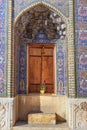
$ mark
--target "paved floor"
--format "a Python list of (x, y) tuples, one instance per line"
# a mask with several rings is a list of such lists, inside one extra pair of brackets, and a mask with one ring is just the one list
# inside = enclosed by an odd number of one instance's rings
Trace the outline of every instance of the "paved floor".
[(13, 128), (13, 130), (70, 130), (67, 123), (61, 123), (54, 125), (34, 125), (36, 124), (30, 125), (25, 122), (17, 122)]

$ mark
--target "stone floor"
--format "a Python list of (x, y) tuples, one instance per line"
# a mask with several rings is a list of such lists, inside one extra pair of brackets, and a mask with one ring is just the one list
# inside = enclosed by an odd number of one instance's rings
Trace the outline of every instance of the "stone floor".
[(33, 124), (33, 125), (28, 124), (25, 122), (17, 122), (13, 128), (12, 130), (70, 130), (67, 123), (61, 123), (54, 125), (37, 125)]

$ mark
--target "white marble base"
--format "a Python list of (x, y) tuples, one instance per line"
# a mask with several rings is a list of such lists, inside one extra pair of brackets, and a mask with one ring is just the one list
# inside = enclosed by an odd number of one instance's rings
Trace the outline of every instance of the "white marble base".
[[(67, 99), (66, 112), (67, 110), (67, 119), (69, 126), (71, 130), (86, 130), (87, 128), (87, 100), (86, 98), (84, 99)], [(17, 97), (13, 98), (0, 98), (0, 130), (12, 130), (13, 126), (17, 119), (18, 113), (18, 107), (17, 105), (18, 101)]]
[(84, 99), (68, 99), (68, 103), (67, 107), (69, 108), (67, 108), (68, 118), (69, 127), (73, 130), (86, 130), (87, 128), (87, 99), (86, 98)]
[(0, 98), (0, 130), (11, 130), (11, 129), (13, 125), (13, 109), (14, 99), (12, 98)]

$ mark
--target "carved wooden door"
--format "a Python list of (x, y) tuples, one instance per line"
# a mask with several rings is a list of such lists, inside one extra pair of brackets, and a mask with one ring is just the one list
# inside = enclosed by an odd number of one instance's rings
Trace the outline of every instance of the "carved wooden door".
[(39, 93), (40, 91), (40, 85), (44, 83), (44, 79), (46, 83), (45, 82), (46, 88), (46, 93), (54, 93), (54, 44), (30, 44), (28, 48), (28, 87), (29, 93)]

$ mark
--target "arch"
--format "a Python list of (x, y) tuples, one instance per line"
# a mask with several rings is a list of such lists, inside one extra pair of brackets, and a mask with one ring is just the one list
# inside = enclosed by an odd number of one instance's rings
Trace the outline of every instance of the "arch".
[(49, 4), (44, 1), (40, 1), (42, 2), (35, 2), (29, 6), (27, 8), (23, 9), (21, 13), (20, 12), (18, 16), (16, 16), (16, 18), (14, 20), (14, 28), (16, 23), (20, 17), (21, 16), (27, 11), (32, 9), (34, 7), (40, 4), (42, 4), (48, 8), (52, 11), (60, 16), (67, 25), (67, 19), (68, 21), (67, 17), (66, 17), (57, 9), (50, 4)]
[[(60, 17), (61, 17), (62, 20), (63, 20), (63, 22), (66, 24), (66, 26), (68, 25), (66, 23), (67, 23), (67, 19), (61, 14), (57, 10), (55, 10), (52, 7), (49, 7), (42, 2), (37, 3), (37, 4), (33, 5), (32, 7), (28, 8), (26, 10), (24, 10), (20, 13), (20, 15), (16, 18), (14, 23), (15, 25), (14, 25), (14, 30), (15, 30), (16, 25), (17, 21), (19, 21), (21, 17), (28, 11), (32, 10), (32, 8), (33, 8), (39, 5), (39, 4), (41, 4)], [(59, 84), (57, 84), (57, 80), (55, 81), (58, 86)], [(55, 56), (57, 54), (57, 52), (55, 52)], [(63, 84), (65, 84), (64, 80), (63, 80)], [(57, 93), (57, 88), (56, 88), (56, 93)], [(62, 95), (61, 93), (60, 95)], [(21, 67), (18, 67), (21, 68)], [(16, 44), (14, 43), (14, 44)], [(56, 66), (55, 66), (57, 68)], [(62, 50), (61, 50), (62, 51)], [(62, 52), (61, 53), (62, 53)], [(56, 60), (55, 60), (56, 61)], [(55, 76), (56, 77), (56, 76)], [(20, 85), (19, 85), (20, 86)], [(57, 87), (57, 86), (56, 86)], [(20, 92), (19, 92), (20, 93)], [(26, 92), (25, 92), (26, 93)], [(66, 92), (65, 92), (66, 93)]]
[[(17, 43), (14, 42), (14, 36), (13, 38), (14, 32), (14, 30), (15, 24), (20, 16), (25, 12), (35, 6), (41, 3), (42, 3), (49, 8), (54, 12), (56, 12), (59, 16), (63, 17), (62, 18), (65, 22), (67, 26), (68, 35), (67, 33), (68, 39), (67, 43), (68, 47), (68, 72), (69, 73), (68, 76), (69, 85), (68, 83), (69, 88), (68, 89), (69, 91), (67, 96), (75, 97), (75, 79), (73, 78), (75, 78), (74, 74), (75, 76), (74, 72), (75, 74), (74, 69), (75, 71), (74, 66), (74, 44), (73, 25), (74, 27), (73, 22), (73, 1), (70, 2), (69, 18), (67, 18), (57, 9), (49, 4), (48, 4), (45, 2), (36, 2), (28, 7), (29, 8), (24, 9), (14, 20), (14, 26), (13, 26), (11, 13), (13, 12), (10, 11), (12, 6), (11, 4), (12, 0), (8, 0), (10, 1), (9, 4), (9, 10), (8, 15), (9, 13), (8, 17), (9, 15), (8, 28), (9, 28), (8, 35), (9, 35), (8, 42), (8, 63), (9, 61), (8, 67), (9, 68), (8, 71), (8, 85), (10, 86), (9, 89), (11, 86), (10, 92), (8, 88), (8, 93), (11, 93), (9, 94), (13, 96), (17, 95), (15, 93), (15, 89), (13, 89), (17, 86), (15, 85), (14, 84), (14, 70), (15, 72), (14, 65), (15, 61), (14, 52), (15, 48), (14, 50), (15, 47), (13, 46)], [(68, 25), (68, 21), (69, 19), (70, 23)], [(9, 67), (10, 64), (11, 67)]]
[[(61, 12), (50, 4), (47, 3), (43, 1), (44, 2), (40, 1), (38, 2), (34, 2), (29, 6), (21, 11), (19, 15), (14, 19), (14, 25), (11, 27), (13, 27), (11, 32), (14, 36), (14, 31), (16, 23), (20, 17), (22, 15), (28, 10), (29, 10), (35, 6), (39, 4), (43, 4), (44, 5), (54, 12), (55, 13), (59, 15), (63, 20), (66, 24), (67, 26), (67, 33), (68, 31), (67, 36), (68, 42), (67, 40), (68, 50), (68, 62), (69, 60), (67, 67), (68, 65), (68, 76), (69, 84), (68, 82), (69, 89), (68, 87), (69, 91), (69, 95), (73, 97), (75, 96), (75, 77), (74, 66), (75, 68), (74, 63), (74, 38), (73, 31), (74, 33), (73, 28), (74, 27), (73, 20), (73, 12), (72, 14), (73, 10), (73, 3), (71, 0), (69, 3), (70, 5), (69, 10), (70, 8), (69, 14), (69, 18), (65, 17)], [(14, 45), (15, 45), (14, 41), (14, 37), (13, 40), (13, 51), (14, 49)], [(14, 55), (12, 52), (12, 56), (14, 57)], [(71, 88), (72, 88), (73, 92), (72, 94)], [(73, 51), (72, 55), (71, 52), (71, 51)], [(73, 81), (70, 79), (73, 78)], [(10, 23), (9, 26), (11, 25)], [(14, 59), (13, 62), (14, 64)], [(9, 39), (8, 41), (10, 41)], [(71, 60), (72, 58), (72, 62)], [(14, 70), (13, 71), (14, 73)]]
[[(66, 19), (64, 19), (64, 18), (60, 16), (60, 14), (51, 9), (43, 4), (44, 3), (40, 3), (33, 6), (33, 7), (26, 10), (19, 15), (16, 20), (14, 24), (15, 24), (14, 27), (15, 30), (17, 28), (18, 31), (17, 31), (19, 35), (19, 32), (22, 32), (21, 35), (22, 38), (22, 34), (25, 33), (24, 35), (26, 35), (26, 27), (28, 29), (29, 27), (32, 28), (33, 33), (35, 32), (33, 31), (37, 25), (33, 27), (31, 26), (32, 22), (30, 22), (34, 20), (31, 20), (35, 18), (36, 22), (37, 20), (36, 21), (37, 17), (38, 14), (38, 21), (42, 18), (39, 18), (40, 13), (39, 15), (40, 12), (42, 11), (38, 10), (34, 9), (37, 8), (39, 9), (41, 7), (42, 9), (41, 10), (44, 8), (46, 10), (43, 10), (41, 14), (42, 16), (43, 14), (43, 20), (44, 18), (44, 14), (46, 11), (45, 17), (47, 17), (47, 18), (46, 22), (48, 23), (46, 27), (45, 20), (44, 22), (42, 26), (43, 26), (44, 30), (47, 28), (51, 29), (52, 30), (51, 26), (55, 26), (54, 27), (53, 31), (54, 30), (56, 29), (56, 32), (54, 32), (56, 37), (53, 39), (56, 39), (56, 42), (58, 37), (58, 40), (60, 36), (62, 38), (66, 36), (66, 29), (67, 25), (66, 23)], [(48, 17), (50, 19), (52, 24), (49, 25)], [(50, 30), (49, 32), (48, 30), (46, 34), (49, 35)], [(61, 36), (60, 31), (62, 31), (62, 35), (64, 36)], [(52, 37), (48, 38), (52, 40)], [(33, 24), (35, 25), (35, 20)], [(32, 14), (33, 11), (33, 16)], [(38, 23), (37, 21), (36, 24)], [(36, 12), (34, 11), (36, 10)], [(48, 11), (48, 15), (47, 13)], [(59, 32), (59, 36), (58, 34)], [(24, 36), (26, 37), (28, 36)], [(31, 37), (30, 39), (32, 39)], [(29, 40), (28, 42), (30, 42)], [(54, 42), (53, 40), (52, 42)], [(24, 19), (26, 20), (23, 20)], [(41, 30), (41, 27), (40, 28)], [(30, 35), (30, 32), (29, 33)]]

